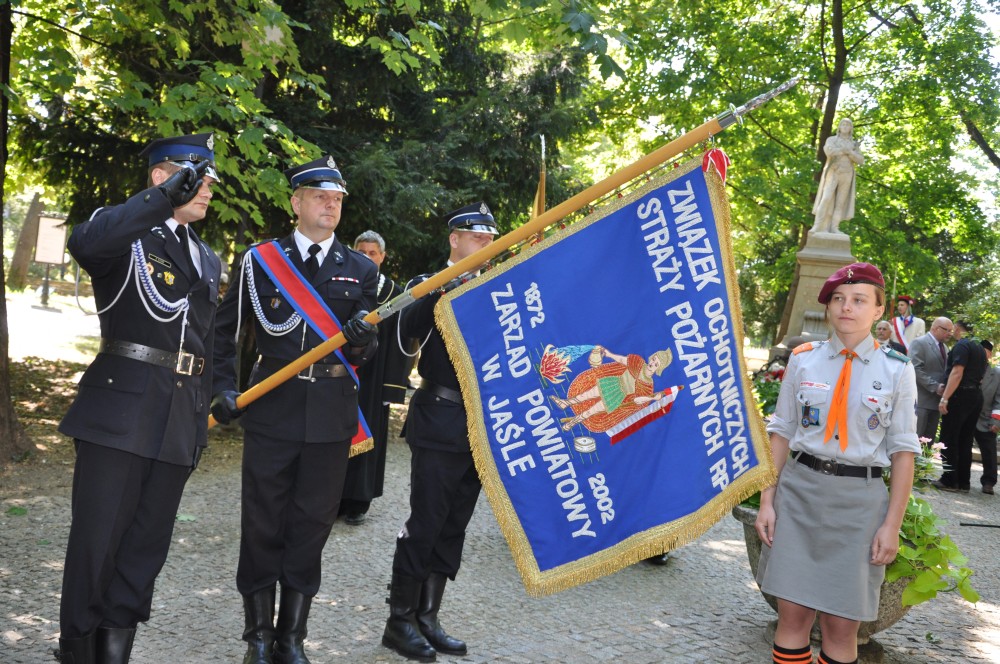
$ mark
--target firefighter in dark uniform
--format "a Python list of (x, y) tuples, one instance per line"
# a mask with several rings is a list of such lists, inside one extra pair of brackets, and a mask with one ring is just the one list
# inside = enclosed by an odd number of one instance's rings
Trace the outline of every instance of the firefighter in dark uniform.
[[(240, 421), (244, 429), (241, 538), (236, 584), (244, 599), (246, 663), (308, 663), (303, 647), (311, 601), (320, 587), (322, 551), (338, 513), (352, 438), (358, 430), (358, 385), (336, 354), (332, 353), (250, 404)], [(332, 157), (325, 157), (285, 171), (293, 190), (291, 205), (297, 218), (295, 231), (277, 244), (339, 322), (348, 343), (341, 350), (350, 364), (357, 366), (371, 359), (377, 349), (377, 327), (361, 320), (374, 305), (378, 270), (367, 257), (343, 245), (333, 233), (339, 223), (346, 184)], [(236, 343), (241, 325), (252, 317), (258, 358), (248, 382), (253, 386), (324, 341), (303, 319), (249, 252), (220, 306), (216, 329), (213, 416), (223, 425), (242, 414), (236, 406)], [(282, 586), (276, 626), (274, 611), (277, 582)]]
[(220, 260), (189, 228), (206, 216), (215, 176), (212, 133), (155, 140), (141, 153), (149, 162), (148, 187), (118, 206), (103, 208), (73, 229), (67, 248), (91, 278), (102, 331), (100, 351), (79, 382), (79, 392), (59, 428), (74, 439), (76, 451), (72, 496), (72, 518), (64, 570), (60, 612), (59, 660), (74, 664), (128, 662), (138, 622), (149, 620), (154, 583), (167, 557), (177, 509), (186, 482), (206, 442), (211, 386), (212, 325), (215, 317), (221, 268)]
[[(463, 655), (468, 651), (465, 643), (448, 635), (437, 619), (447, 579), (455, 579), (460, 565), (466, 530), (482, 487), (473, 462), (467, 430), (467, 416), (459, 389), (459, 382), (434, 319), (434, 307), (441, 298), (439, 293), (426, 296), (399, 313), (401, 336), (417, 339), (423, 343), (417, 368), (422, 380), (410, 401), (404, 432), (411, 451), (411, 472), (410, 515), (397, 538), (390, 589), (390, 614), (384, 630), (383, 644), (410, 659), (433, 662), (437, 653)], [(449, 265), (454, 264), (490, 244), (497, 233), (494, 218), (485, 203), (475, 203), (448, 214), (450, 252)], [(408, 289), (429, 277), (423, 274), (408, 283)]]

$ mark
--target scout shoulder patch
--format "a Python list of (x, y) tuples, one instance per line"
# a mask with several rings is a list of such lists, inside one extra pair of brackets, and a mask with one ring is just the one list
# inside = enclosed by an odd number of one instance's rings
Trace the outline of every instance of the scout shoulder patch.
[(807, 342), (798, 346), (793, 349), (792, 353), (796, 355), (805, 352), (813, 350), (820, 346), (826, 342), (821, 341), (819, 342)]
[(895, 350), (885, 346), (885, 354), (889, 357), (896, 360), (906, 363), (910, 362), (910, 358)]

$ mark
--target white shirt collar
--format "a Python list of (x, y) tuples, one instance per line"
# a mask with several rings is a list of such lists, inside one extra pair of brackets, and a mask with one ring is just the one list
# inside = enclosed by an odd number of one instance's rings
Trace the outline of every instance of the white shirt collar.
[(304, 263), (309, 257), (309, 248), (314, 244), (319, 244), (321, 250), (317, 255), (317, 259), (321, 265), (329, 252), (336, 235), (332, 235), (328, 238), (320, 242), (315, 243), (304, 235), (296, 228), (293, 234), (296, 246)]

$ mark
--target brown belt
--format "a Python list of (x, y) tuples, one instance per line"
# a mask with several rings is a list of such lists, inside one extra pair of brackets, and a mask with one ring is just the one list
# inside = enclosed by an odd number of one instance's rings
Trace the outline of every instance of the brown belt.
[[(333, 378), (346, 377), (348, 374), (346, 367), (342, 364), (328, 364), (316, 363), (309, 366), (297, 374), (298, 378), (304, 380), (314, 380), (320, 378)], [(262, 357), (259, 362), (260, 366), (270, 372), (276, 371), (291, 363), (291, 360), (283, 360), (275, 358)]]
[(204, 369), (205, 359), (186, 352), (170, 352), (131, 342), (102, 338), (98, 352), (120, 356), (171, 369), (181, 375), (201, 375)]

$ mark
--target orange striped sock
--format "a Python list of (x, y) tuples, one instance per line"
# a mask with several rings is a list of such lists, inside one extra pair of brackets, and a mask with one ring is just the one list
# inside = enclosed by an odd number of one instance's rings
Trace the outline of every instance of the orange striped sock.
[(772, 652), (773, 664), (811, 664), (812, 660), (811, 648), (808, 645), (804, 647), (795, 649), (785, 648), (774, 644)]
[(849, 662), (843, 662), (834, 659), (829, 656), (821, 649), (818, 657), (817, 664), (857, 664), (858, 661), (857, 658)]

